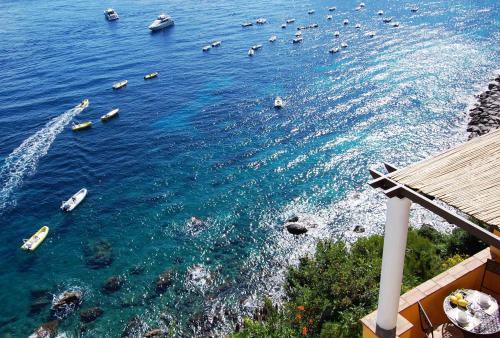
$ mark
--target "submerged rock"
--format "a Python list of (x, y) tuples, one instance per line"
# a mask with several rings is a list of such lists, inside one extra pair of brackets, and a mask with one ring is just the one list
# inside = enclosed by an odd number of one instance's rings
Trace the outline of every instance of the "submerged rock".
[(121, 289), (121, 288), (123, 284), (123, 279), (119, 276), (112, 276), (107, 279), (102, 288), (103, 292), (109, 294), (113, 293)]
[(144, 333), (142, 337), (145, 338), (167, 337), (167, 334), (160, 329), (152, 329), (154, 330), (150, 330)]
[(99, 307), (93, 307), (82, 311), (80, 314), (80, 318), (81, 322), (85, 323), (89, 323), (95, 320), (99, 317), (103, 315), (103, 310)]
[(124, 337), (137, 337), (141, 335), (146, 329), (146, 325), (145, 324), (139, 316), (133, 316), (128, 322), (124, 329), (121, 336)]
[(54, 321), (47, 322), (43, 324), (32, 333), (29, 337), (30, 338), (52, 338), (56, 337), (59, 321), (57, 320), (52, 320)]
[(356, 233), (361, 233), (365, 232), (365, 228), (363, 226), (357, 225), (356, 225), (353, 230)]
[(34, 315), (39, 313), (45, 308), (50, 306), (52, 299), (52, 297), (48, 289), (38, 289), (34, 290), (31, 290), (31, 302), (30, 306), (29, 315)]
[(138, 265), (136, 265), (130, 268), (129, 273), (132, 275), (138, 275), (142, 274), (145, 270), (145, 266), (140, 264)]
[(155, 284), (156, 286), (156, 290), (159, 294), (164, 292), (172, 285), (173, 281), (173, 271), (169, 269), (170, 270), (166, 270), (159, 275)]
[(308, 229), (307, 225), (302, 223), (294, 222), (289, 222), (285, 224), (285, 228), (286, 228), (288, 232), (294, 235), (299, 235), (307, 233)]
[(113, 261), (113, 256), (112, 247), (111, 243), (105, 240), (99, 240), (99, 241), (87, 245), (84, 249), (84, 254), (86, 263), (90, 268), (95, 269), (99, 269), (110, 265)]

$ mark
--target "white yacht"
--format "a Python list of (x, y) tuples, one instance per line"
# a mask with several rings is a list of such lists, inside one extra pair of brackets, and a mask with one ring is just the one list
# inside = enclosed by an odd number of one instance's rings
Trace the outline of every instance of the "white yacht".
[(299, 37), (303, 34), (302, 33), (301, 31), (297, 31), (294, 35), (296, 36), (294, 37)]
[(354, 9), (357, 11), (363, 10), (362, 9), (362, 7), (359, 6)]
[(347, 19), (346, 18), (343, 22), (344, 25), (348, 25), (349, 24), (349, 20)]
[(242, 27), (248, 27), (253, 26), (253, 23), (251, 22), (246, 22), (242, 24)]
[(329, 51), (329, 53), (338, 53), (340, 49), (337, 47), (333, 47), (335, 48), (331, 48)]
[(287, 19), (286, 22), (288, 24), (296, 22), (295, 21), (295, 19), (293, 18), (291, 19)]
[(287, 27), (287, 24), (285, 23), (281, 25), (281, 28), (284, 29)]
[(212, 42), (211, 46), (214, 47), (218, 47), (220, 46), (222, 41), (218, 40), (217, 40), (213, 42)]
[(400, 25), (400, 23), (399, 22), (395, 22), (391, 25), (394, 27), (399, 27)]
[(386, 17), (388, 18), (384, 18), (383, 21), (384, 23), (388, 23), (392, 21), (392, 17)]
[(259, 49), (262, 48), (262, 44), (259, 44), (252, 46), (251, 49), (254, 50), (254, 51)]
[(157, 19), (148, 27), (151, 31), (155, 31), (163, 29), (172, 26), (174, 23), (173, 19), (169, 16), (164, 14), (162, 14), (157, 17)]
[(380, 10), (376, 13), (380, 16), (384, 15), (384, 11), (382, 10)]
[(413, 12), (417, 12), (419, 9), (419, 8), (420, 7), (414, 6), (410, 9), (412, 13)]
[(296, 43), (301, 43), (303, 39), (302, 38), (301, 36), (294, 38), (292, 42), (295, 44)]
[(328, 20), (332, 20), (333, 18), (333, 16), (331, 15), (327, 15), (326, 18)]
[(254, 55), (255, 52), (254, 51), (251, 47), (248, 51), (248, 56), (250, 56), (250, 57)]
[(269, 42), (275, 42), (277, 38), (276, 35), (274, 35), (269, 38)]
[(372, 31), (370, 33), (369, 31), (366, 35), (372, 38), (373, 37), (377, 34), (376, 33)]
[(278, 109), (283, 107), (283, 101), (281, 97), (277, 96), (274, 101), (274, 107)]
[(202, 48), (203, 52), (207, 52), (212, 48), (211, 45), (207, 45)]
[(341, 44), (342, 49), (343, 48), (347, 48), (348, 46), (348, 44), (344, 42)]
[(116, 11), (111, 8), (109, 8), (105, 10), (104, 13), (105, 16), (108, 21), (113, 21), (119, 19), (119, 17)]
[(340, 33), (339, 31), (335, 31), (334, 34), (335, 37), (339, 37)]
[(355, 26), (356, 29), (360, 29), (361, 28), (361, 24), (357, 23)]
[(320, 26), (316, 23), (312, 23), (314, 24), (310, 24), (309, 27), (310, 28), (317, 28)]
[(260, 24), (261, 25), (266, 23), (268, 21), (264, 18), (260, 18), (256, 20), (256, 24)]
[(329, 7), (328, 10), (331, 11), (335, 11), (336, 9), (336, 7)]
[(312, 9), (308, 11), (308, 14), (314, 14), (315, 12), (315, 10), (312, 10)]
[(365, 3), (363, 2), (362, 1), (359, 5), (359, 7), (364, 8), (365, 7)]

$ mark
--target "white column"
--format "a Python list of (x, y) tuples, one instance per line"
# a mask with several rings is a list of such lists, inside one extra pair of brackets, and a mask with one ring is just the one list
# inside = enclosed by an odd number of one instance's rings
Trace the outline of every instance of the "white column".
[(411, 201), (406, 198), (393, 197), (387, 200), (387, 208), (385, 229), (380, 287), (378, 303), (377, 317), (376, 321), (377, 327), (385, 331), (391, 331), (395, 330), (396, 326), (401, 288), (406, 247)]

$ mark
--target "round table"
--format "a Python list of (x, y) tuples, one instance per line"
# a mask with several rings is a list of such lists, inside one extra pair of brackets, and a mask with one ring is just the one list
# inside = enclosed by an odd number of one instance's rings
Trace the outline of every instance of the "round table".
[[(459, 328), (464, 331), (477, 335), (492, 335), (500, 332), (500, 315), (497, 301), (491, 296), (476, 290), (462, 289), (454, 292), (445, 298), (443, 305), (444, 311), (450, 321)], [(469, 302), (469, 304), (466, 309), (464, 309), (450, 302), (450, 296), (459, 292), (464, 295), (464, 299)], [(469, 319), (467, 324), (462, 324), (457, 321), (458, 311), (465, 311)], [(490, 300), (490, 305), (486, 308), (481, 307), (479, 304), (479, 299), (481, 294), (488, 296)]]

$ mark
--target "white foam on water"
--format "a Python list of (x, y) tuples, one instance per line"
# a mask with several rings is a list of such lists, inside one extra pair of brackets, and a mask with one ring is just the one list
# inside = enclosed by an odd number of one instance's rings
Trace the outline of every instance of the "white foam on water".
[(7, 157), (0, 169), (0, 214), (9, 206), (15, 206), (16, 200), (12, 196), (16, 189), (22, 185), (24, 178), (35, 173), (39, 160), (47, 154), (56, 137), (72, 119), (84, 109), (75, 107), (52, 119), (40, 130), (28, 138)]

